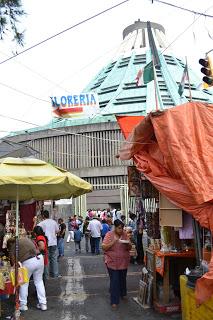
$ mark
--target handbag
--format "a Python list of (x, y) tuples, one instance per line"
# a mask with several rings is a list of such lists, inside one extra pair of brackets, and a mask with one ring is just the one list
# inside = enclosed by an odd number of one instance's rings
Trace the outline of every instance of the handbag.
[[(18, 273), (17, 286), (24, 285), (22, 284), (27, 283), (29, 282), (28, 269), (26, 267), (22, 266), (21, 262), (19, 262)], [(15, 286), (15, 269), (13, 268), (10, 273), (10, 275), (11, 281), (13, 286)]]

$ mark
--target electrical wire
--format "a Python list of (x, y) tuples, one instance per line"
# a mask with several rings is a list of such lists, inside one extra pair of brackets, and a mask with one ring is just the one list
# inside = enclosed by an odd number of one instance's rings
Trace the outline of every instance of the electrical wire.
[[(49, 79), (45, 76), (41, 74), (35, 70), (34, 70), (30, 67), (25, 64), (24, 63), (17, 60), (15, 62), (21, 66), (28, 70), (34, 74), (38, 76), (42, 79), (49, 82), (55, 86), (53, 87), (58, 87), (68, 92), (68, 90), (67, 90), (59, 85), (60, 84), (57, 84), (53, 81)], [(0, 50), (1, 55), (2, 53), (3, 55), (8, 57), (8, 55), (1, 51)]]
[(27, 52), (36, 47), (40, 46), (40, 45), (45, 43), (50, 40), (57, 37), (62, 34), (83, 24), (111, 10), (128, 2), (132, 0), (125, 0), (121, 2), (104, 10), (97, 13), (92, 16), (81, 21), (59, 32), (31, 46), (8, 58), (0, 62), (0, 65), (13, 59), (22, 54)]
[[(49, 101), (39, 98), (35, 96), (22, 91), (11, 86), (5, 84), (1, 82), (0, 81), (0, 85), (4, 86), (8, 88), (24, 95), (35, 99), (38, 100), (49, 103)], [(160, 54), (161, 55), (184, 34), (201, 16), (200, 14), (189, 26), (185, 29), (169, 44)], [(110, 10), (115, 7), (121, 4), (122, 4), (127, 1), (131, 1), (129, 0), (127, 0), (115, 6), (110, 8), (111, 9), (107, 9), (103, 12)], [(213, 7), (213, 6), (211, 6), (204, 11), (206, 12), (211, 8)], [(12, 58), (8, 58), (7, 60), (6, 58), (5, 62), (9, 60), (8, 59), (10, 60)], [(152, 66), (150, 66), (150, 69), (152, 69)], [(0, 62), (1, 65), (4, 61), (2, 62)], [(117, 94), (119, 95), (122, 91)], [(135, 81), (131, 82), (134, 83)], [(94, 15), (93, 17), (95, 17)]]
[(199, 12), (192, 10), (182, 7), (178, 6), (174, 4), (159, 0), (152, 0), (153, 5), (155, 3), (153, 2), (161, 3), (165, 5), (166, 5), (182, 10), (198, 15), (210, 18), (213, 18), (213, 16), (211, 15), (209, 15), (205, 14), (206, 10), (204, 13), (200, 12)]
[[(111, 142), (115, 142), (123, 144), (125, 142), (129, 144), (137, 144), (142, 145), (153, 144), (152, 142), (148, 143), (134, 142), (124, 141), (113, 139), (102, 138), (86, 135), (83, 133), (77, 133), (69, 132), (64, 130), (52, 128), (48, 128), (48, 130), (49, 130), (65, 134), (67, 135), (80, 136), (83, 138), (87, 138), (87, 139), (104, 141)], [(40, 125), (34, 123), (19, 119), (13, 117), (7, 116), (0, 114), (0, 118), (1, 117), (8, 119), (17, 121), (23, 123), (32, 125), (36, 127), (40, 127)], [(28, 133), (26, 128), (24, 131), (27, 133)]]
[(0, 81), (0, 85), (10, 89), (11, 90), (12, 90), (21, 94), (29, 97), (43, 102), (47, 102), (49, 105), (49, 101), (47, 100), (45, 100), (30, 94), (23, 91), (15, 88), (9, 85), (5, 84), (1, 82)]
[[(27, 96), (43, 102), (45, 102), (49, 104), (49, 101), (42, 99), (41, 99), (37, 97), (22, 91), (0, 82), (0, 85), (4, 86), (19, 93), (23, 94)], [(160, 54), (161, 55), (175, 42), (193, 25), (201, 16), (200, 14), (189, 26), (185, 29), (169, 44)], [(125, 2), (130, 1), (128, 0), (125, 1), (115, 6), (110, 8), (105, 10), (104, 12), (106, 11), (111, 10), (111, 8), (113, 8), (119, 5), (124, 3)], [(211, 6), (204, 11), (205, 12), (206, 12), (211, 8), (213, 7), (213, 6)], [(39, 125), (36, 125), (32, 123), (24, 122), (26, 123), (34, 125), (39, 127)], [(122, 91), (120, 91), (116, 97), (121, 94)], [(11, 119), (14, 120), (21, 121), (23, 120), (17, 119)], [(96, 117), (95, 115), (91, 120)], [(97, 14), (99, 15), (103, 13), (103, 12), (101, 13)], [(134, 83), (135, 81), (135, 80), (131, 82)], [(8, 59), (4, 61), (8, 61)], [(2, 115), (1, 115), (2, 117), (4, 116)], [(152, 68), (151, 66), (150, 69)], [(50, 129), (53, 130), (55, 129)], [(95, 17), (94, 15), (93, 17)], [(11, 59), (10, 57), (9, 59)], [(1, 61), (0, 63), (1, 65)]]

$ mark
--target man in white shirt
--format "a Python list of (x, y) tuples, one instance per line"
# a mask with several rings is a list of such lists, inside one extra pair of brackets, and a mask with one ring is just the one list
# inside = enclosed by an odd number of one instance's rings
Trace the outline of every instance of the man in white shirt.
[(113, 209), (112, 213), (113, 212), (112, 220), (113, 218), (113, 224), (114, 222), (114, 221), (118, 219), (121, 220), (121, 213), (120, 209), (116, 210), (117, 209)]
[(49, 218), (49, 211), (45, 210), (42, 214), (42, 216), (44, 220), (42, 221), (38, 224), (43, 230), (45, 234), (48, 239), (48, 248), (49, 268), (49, 273), (51, 277), (55, 278), (59, 276), (58, 268), (57, 253), (57, 234), (59, 231), (59, 227), (55, 220)]
[(91, 250), (92, 254), (100, 254), (100, 242), (102, 226), (101, 222), (99, 221), (97, 217), (94, 217), (90, 222), (88, 226), (87, 230), (89, 230), (91, 235)]

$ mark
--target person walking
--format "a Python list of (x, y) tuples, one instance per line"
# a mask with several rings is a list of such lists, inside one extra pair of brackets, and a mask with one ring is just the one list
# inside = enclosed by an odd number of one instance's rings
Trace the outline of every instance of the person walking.
[(130, 260), (130, 255), (129, 251), (131, 250), (131, 244), (127, 237), (127, 235), (124, 229), (124, 223), (118, 219), (114, 221), (114, 230), (107, 233), (105, 237), (103, 242), (102, 247), (104, 251), (104, 255), (105, 263), (107, 267), (110, 279), (110, 296), (111, 304), (112, 308), (116, 308), (119, 304), (120, 298), (125, 299), (127, 298), (126, 278), (127, 274), (127, 270)]
[[(45, 289), (43, 279), (44, 263), (44, 259), (42, 253), (37, 256), (37, 252), (35, 244), (28, 238), (18, 239), (19, 252), (18, 253), (18, 261), (22, 263), (23, 266), (27, 268), (29, 280), (32, 275), (33, 279), (36, 289), (38, 301), (37, 308), (43, 311), (47, 311), (47, 302)], [(20, 306), (20, 311), (28, 311), (27, 301), (28, 303), (28, 293), (29, 281), (20, 286), (19, 294)], [(15, 255), (16, 247), (15, 238), (12, 238), (7, 241), (7, 246), (12, 266), (15, 262)]]
[(81, 253), (81, 246), (82, 234), (79, 228), (79, 226), (77, 226), (74, 232), (74, 235), (75, 249), (76, 254), (79, 250), (79, 253)]
[(72, 222), (73, 218), (71, 217), (69, 217), (68, 222), (68, 232), (67, 243), (71, 242), (69, 241), (74, 241), (74, 233), (72, 225)]
[(49, 273), (50, 277), (55, 278), (59, 276), (58, 268), (57, 253), (57, 235), (59, 231), (59, 227), (55, 220), (49, 218), (49, 212), (48, 210), (44, 210), (42, 214), (42, 216), (44, 220), (39, 223), (38, 226), (42, 227), (43, 230), (48, 239), (48, 248), (49, 268)]
[(48, 240), (43, 230), (40, 226), (36, 226), (33, 230), (33, 235), (35, 236), (35, 240), (34, 241), (40, 253), (43, 255), (44, 259), (44, 270), (43, 279), (45, 283), (48, 278), (49, 273), (48, 270)]
[(90, 240), (91, 244), (91, 250), (92, 254), (96, 254), (99, 255), (100, 253), (100, 241), (101, 235), (102, 225), (98, 218), (99, 217), (92, 217), (94, 218), (90, 221), (87, 229), (90, 231), (91, 236)]
[(103, 242), (105, 235), (108, 234), (106, 233), (110, 231), (110, 228), (106, 221), (107, 220), (102, 220), (102, 224), (101, 237)]
[(86, 218), (83, 224), (83, 233), (85, 237), (85, 250), (88, 254), (89, 250), (89, 245), (90, 235), (90, 231), (88, 229), (89, 221), (90, 221), (89, 217), (86, 217)]
[(57, 235), (57, 239), (58, 255), (58, 260), (62, 257), (64, 257), (64, 240), (66, 229), (66, 225), (61, 217), (60, 219), (59, 217), (58, 221), (59, 227), (59, 231)]
[(136, 234), (137, 240), (137, 247), (136, 245), (137, 251), (137, 261), (138, 263), (143, 265), (144, 263), (144, 255), (143, 242), (143, 238), (144, 222), (144, 218), (142, 214), (140, 214), (138, 215), (137, 224)]

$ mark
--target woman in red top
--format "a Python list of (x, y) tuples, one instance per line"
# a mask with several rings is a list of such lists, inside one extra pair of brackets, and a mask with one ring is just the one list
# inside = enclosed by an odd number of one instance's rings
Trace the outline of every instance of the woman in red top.
[(110, 279), (110, 286), (111, 304), (113, 308), (116, 308), (119, 303), (120, 297), (125, 299), (127, 294), (126, 285), (127, 268), (128, 268), (130, 257), (129, 251), (131, 250), (131, 244), (127, 237), (127, 233), (123, 230), (124, 228), (124, 223), (118, 219), (114, 221), (114, 230), (107, 233), (105, 237), (103, 242), (102, 247), (104, 251), (105, 263), (107, 267), (109, 273)]
[(35, 236), (35, 242), (37, 249), (38, 247), (39, 252), (43, 254), (44, 258), (44, 273), (43, 277), (44, 283), (48, 278), (49, 274), (48, 269), (48, 241), (42, 228), (43, 227), (37, 226), (33, 229), (33, 232)]

